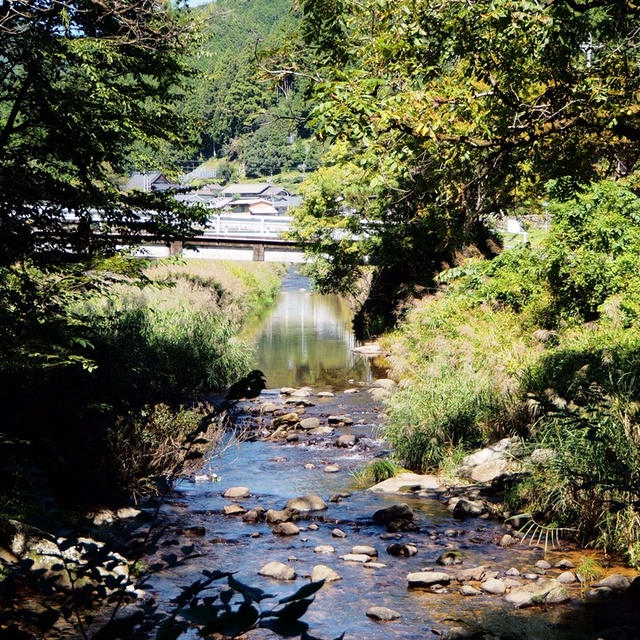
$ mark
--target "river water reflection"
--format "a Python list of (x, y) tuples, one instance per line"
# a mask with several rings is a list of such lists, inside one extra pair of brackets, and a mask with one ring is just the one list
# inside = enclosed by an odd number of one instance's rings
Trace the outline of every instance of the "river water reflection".
[(286, 277), (275, 309), (257, 329), (256, 347), (257, 351), (256, 366), (266, 374), (268, 388), (295, 387), (303, 385), (318, 387), (344, 388), (350, 378), (370, 382), (371, 372), (368, 360), (352, 352), (356, 342), (351, 328), (352, 314), (346, 300), (334, 295), (320, 295), (311, 293), (308, 279), (292, 271)]

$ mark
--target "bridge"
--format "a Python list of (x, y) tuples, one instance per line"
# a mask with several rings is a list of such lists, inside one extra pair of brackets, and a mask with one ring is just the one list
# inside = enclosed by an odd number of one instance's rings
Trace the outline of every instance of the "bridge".
[(187, 259), (195, 258), (202, 259), (216, 259), (302, 263), (305, 259), (300, 243), (282, 237), (289, 230), (293, 218), (286, 216), (239, 214), (221, 214), (210, 217), (208, 226), (201, 233), (185, 242), (178, 241), (168, 244), (150, 239), (133, 247), (125, 247), (133, 250), (134, 254), (141, 257), (155, 257), (159, 258), (180, 255)]

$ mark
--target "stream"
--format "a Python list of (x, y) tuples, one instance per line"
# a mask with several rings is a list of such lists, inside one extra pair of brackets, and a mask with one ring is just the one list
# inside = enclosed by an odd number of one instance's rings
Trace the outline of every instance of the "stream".
[[(407, 589), (406, 574), (427, 567), (432, 571), (443, 570), (434, 562), (445, 549), (454, 548), (464, 552), (463, 568), (483, 565), (502, 572), (514, 566), (524, 573), (543, 557), (542, 549), (520, 546), (504, 549), (497, 544), (504, 532), (500, 523), (478, 518), (457, 521), (439, 500), (379, 494), (364, 490), (352, 490), (352, 473), (374, 458), (389, 453), (381, 437), (381, 408), (367, 391), (384, 372), (374, 370), (369, 360), (351, 351), (356, 344), (351, 329), (351, 315), (344, 300), (310, 293), (308, 281), (292, 272), (286, 277), (277, 307), (256, 327), (257, 367), (266, 374), (267, 388), (258, 400), (242, 403), (244, 420), (260, 420), (257, 409), (263, 402), (285, 403), (279, 388), (309, 386), (313, 389), (303, 417), (318, 417), (324, 425), (330, 414), (347, 414), (354, 422), (325, 437), (302, 436), (299, 442), (246, 441), (212, 454), (204, 470), (220, 475), (220, 482), (181, 482), (163, 512), (175, 533), (198, 526), (205, 534), (191, 539), (203, 556), (154, 577), (153, 586), (161, 602), (176, 594), (177, 588), (197, 579), (203, 569), (233, 570), (238, 579), (277, 595), (288, 595), (307, 581), (314, 565), (325, 564), (337, 571), (343, 579), (325, 585), (304, 617), (313, 636), (330, 639), (345, 633), (345, 639), (364, 640), (472, 637), (450, 635), (462, 620), (473, 629), (492, 633), (496, 638), (564, 639), (593, 638), (593, 610), (579, 603), (580, 586), (570, 587), (571, 602), (553, 607), (516, 610), (499, 596), (484, 594), (464, 598), (454, 584), (438, 593)], [(222, 509), (232, 502), (221, 495), (233, 486), (248, 486), (252, 496), (239, 502), (246, 510), (259, 505), (267, 509), (282, 509), (289, 498), (314, 492), (328, 502), (329, 509), (299, 521), (299, 536), (275, 537), (266, 523), (247, 524), (238, 516), (223, 516)], [(419, 549), (414, 557), (394, 557), (385, 552), (388, 544), (398, 541), (370, 519), (375, 510), (406, 501), (415, 512), (420, 531), (395, 534), (401, 543), (413, 542)], [(355, 545), (373, 545), (384, 567), (372, 568), (339, 559)], [(299, 577), (287, 583), (260, 576), (257, 571), (271, 559), (291, 565)], [(371, 605), (387, 606), (402, 615), (398, 621), (379, 623), (364, 615)], [(578, 564), (582, 552), (565, 550), (546, 554), (552, 564), (565, 557)], [(337, 448), (334, 438), (347, 432), (357, 435), (360, 441), (352, 448)], [(317, 545), (333, 545), (335, 553), (324, 555), (314, 552)], [(331, 495), (350, 490), (352, 494), (337, 502), (329, 502)], [(271, 638), (270, 631), (251, 631), (248, 638)], [(324, 472), (327, 463), (340, 465), (337, 473)], [(343, 539), (331, 536), (335, 526), (347, 534)], [(317, 392), (334, 392), (334, 397), (318, 397)]]

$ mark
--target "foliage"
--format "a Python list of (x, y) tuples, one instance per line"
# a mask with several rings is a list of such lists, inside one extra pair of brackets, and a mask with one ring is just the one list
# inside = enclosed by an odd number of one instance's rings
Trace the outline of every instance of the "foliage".
[[(49, 256), (56, 252), (68, 259), (69, 248), (84, 254), (113, 248), (119, 236), (134, 236), (144, 230), (162, 238), (188, 234), (194, 223), (203, 220), (200, 210), (181, 207), (167, 194), (122, 194), (114, 178), (128, 164), (135, 148), (146, 149), (157, 158), (167, 144), (186, 144), (192, 124), (178, 108), (190, 73), (186, 65), (187, 55), (195, 41), (195, 27), (188, 13), (163, 0), (119, 0), (106, 4), (97, 0), (27, 2), (19, 0), (0, 7), (0, 76), (2, 80), (0, 99), (0, 241), (3, 268), (35, 253)], [(69, 229), (66, 215), (71, 211), (81, 222)], [(91, 233), (99, 229), (116, 235)]]
[(402, 472), (403, 468), (392, 460), (387, 459), (373, 460), (363, 468), (352, 473), (352, 482), (355, 487), (359, 489), (367, 488), (393, 477)]
[[(355, 2), (302, 2), (304, 18), (300, 48), (309, 54), (303, 64), (293, 56), (287, 69), (314, 77), (311, 118), (319, 136), (338, 144), (343, 156), (328, 164), (336, 177), (335, 191), (345, 190), (338, 204), (323, 209), (304, 204), (299, 221), (300, 237), (314, 240), (311, 249), (315, 256), (325, 256), (323, 281), (338, 288), (352, 283), (344, 280), (345, 264), (357, 268), (366, 255), (380, 272), (383, 285), (402, 299), (401, 285), (412, 282), (430, 287), (437, 272), (455, 263), (458, 250), (471, 243), (490, 256), (496, 247), (486, 224), (489, 217), (524, 206), (540, 211), (547, 181), (554, 178), (558, 187), (608, 176), (616, 178), (631, 171), (638, 157), (638, 111), (634, 95), (640, 85), (635, 37), (637, 9), (616, 0), (590, 3), (483, 0), (477, 2), (412, 0)], [(351, 242), (343, 242), (342, 225), (350, 226)], [(321, 195), (324, 191), (323, 177), (311, 189)]]
[[(157, 266), (141, 274), (139, 263), (130, 268), (120, 257), (101, 264), (111, 281), (105, 283), (109, 296), (94, 287), (96, 276), (89, 277), (90, 288), (82, 286), (87, 279), (77, 265), (63, 281), (58, 270), (48, 274), (29, 264), (15, 272), (29, 278), (32, 294), (29, 308), (4, 306), (9, 321), (15, 316), (14, 331), (1, 346), (4, 356), (0, 365), (1, 396), (4, 412), (2, 448), (23, 470), (9, 466), (4, 470), (3, 509), (14, 513), (21, 508), (10, 487), (22, 488), (23, 498), (33, 501), (38, 492), (29, 490), (34, 481), (23, 482), (26, 465), (45, 475), (43, 496), (94, 503), (148, 487), (150, 477), (173, 464), (181, 431), (187, 430), (191, 414), (179, 407), (194, 395), (227, 388), (250, 368), (250, 348), (234, 337), (248, 311), (273, 300), (281, 268), (268, 265), (247, 265), (244, 276), (240, 266), (208, 268), (206, 264)], [(128, 273), (138, 273), (138, 281), (124, 277)], [(5, 288), (9, 300), (21, 298)], [(152, 407), (163, 401), (171, 408)], [(92, 482), (78, 482), (86, 476)]]
[(507, 494), (510, 510), (530, 512), (543, 531), (574, 527), (581, 541), (626, 554), (630, 561), (638, 563), (640, 497), (635, 489), (640, 485), (640, 441), (638, 437), (639, 383), (638, 281), (637, 210), (639, 198), (625, 184), (604, 181), (575, 191), (548, 205), (555, 214), (547, 241), (539, 247), (518, 246), (489, 261), (473, 259), (440, 275), (445, 290), (428, 298), (410, 312), (402, 329), (389, 339), (393, 346), (395, 374), (411, 376), (390, 401), (389, 435), (401, 459), (412, 467), (430, 467), (442, 464), (442, 458), (458, 444), (466, 448), (515, 431), (527, 437), (530, 448), (550, 449), (553, 453), (549, 463), (533, 468), (533, 476), (518, 483)]

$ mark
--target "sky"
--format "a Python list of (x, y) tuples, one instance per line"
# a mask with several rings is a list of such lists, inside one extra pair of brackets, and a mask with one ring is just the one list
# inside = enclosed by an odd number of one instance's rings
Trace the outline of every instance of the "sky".
[(188, 0), (188, 4), (192, 7), (210, 3), (210, 2), (214, 0)]

